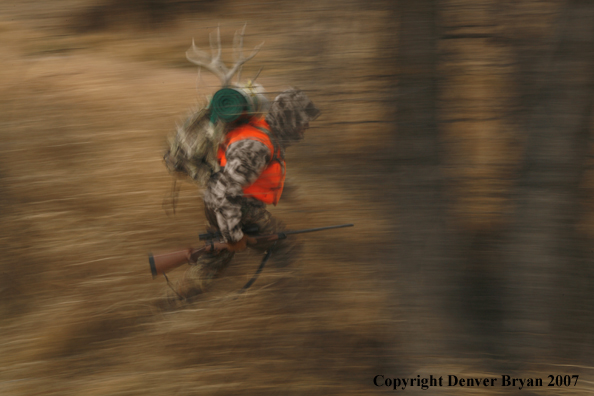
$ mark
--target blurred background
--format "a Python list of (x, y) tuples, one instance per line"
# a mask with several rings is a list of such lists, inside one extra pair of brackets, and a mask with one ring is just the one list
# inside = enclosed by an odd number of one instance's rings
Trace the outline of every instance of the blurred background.
[[(594, 277), (594, 166), (591, 137), (594, 71), (594, 3), (584, 0), (403, 0), (397, 1), (321, 0), (248, 2), (237, 0), (29, 0), (0, 2), (0, 386), (1, 395), (363, 395), (387, 390), (373, 386), (373, 377), (457, 376), (543, 378), (544, 388), (522, 389), (522, 394), (585, 394), (593, 391)], [(258, 55), (244, 67), (243, 78), (257, 77), (271, 97), (291, 85), (303, 89), (323, 111), (302, 143), (288, 150), (288, 188), (280, 204), (270, 210), (294, 229), (355, 222), (354, 228), (301, 236), (304, 248), (291, 267), (277, 268), (272, 261), (245, 295), (236, 294), (257, 268), (261, 256), (248, 252), (237, 256), (227, 271), (200, 300), (172, 312), (158, 308), (168, 289), (163, 278), (151, 279), (146, 254), (194, 245), (206, 226), (199, 189), (188, 183), (182, 185), (175, 214), (166, 202), (173, 183), (161, 160), (167, 137), (198, 103), (218, 89), (218, 79), (188, 62), (184, 55), (193, 37), (200, 48), (208, 48), (208, 34), (220, 26), (225, 58), (230, 64), (233, 33), (246, 23), (245, 52), (265, 41)], [(432, 388), (435, 394), (514, 394), (516, 388)], [(548, 375), (580, 375), (577, 387), (547, 388)]]

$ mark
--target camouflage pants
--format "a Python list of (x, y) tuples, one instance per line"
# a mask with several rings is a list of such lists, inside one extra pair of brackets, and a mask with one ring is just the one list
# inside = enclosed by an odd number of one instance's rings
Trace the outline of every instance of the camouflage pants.
[[(213, 254), (208, 254), (201, 256), (196, 264), (192, 265), (185, 273), (183, 277), (177, 284), (175, 288), (176, 292), (182, 297), (186, 299), (201, 293), (205, 291), (210, 283), (225, 270), (235, 253), (224, 250)], [(254, 202), (244, 200), (242, 204), (242, 213), (241, 226), (246, 227), (254, 225), (258, 227), (258, 235), (264, 235), (282, 232), (285, 228), (285, 224), (274, 217), (266, 210), (265, 205)], [(286, 256), (296, 245), (296, 239), (286, 240), (279, 240), (274, 247), (272, 256)], [(205, 207), (205, 215), (210, 225), (209, 232), (217, 230), (217, 223), (215, 214)], [(249, 248), (264, 252), (275, 243), (269, 243)]]

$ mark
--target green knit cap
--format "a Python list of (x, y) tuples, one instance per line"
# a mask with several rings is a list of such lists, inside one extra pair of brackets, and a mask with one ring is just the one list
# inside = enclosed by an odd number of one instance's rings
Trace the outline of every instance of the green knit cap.
[(219, 119), (227, 123), (235, 121), (239, 116), (245, 112), (252, 113), (254, 110), (250, 99), (246, 93), (241, 89), (227, 88), (222, 88), (214, 94), (210, 105), (211, 113), (210, 121), (214, 124)]

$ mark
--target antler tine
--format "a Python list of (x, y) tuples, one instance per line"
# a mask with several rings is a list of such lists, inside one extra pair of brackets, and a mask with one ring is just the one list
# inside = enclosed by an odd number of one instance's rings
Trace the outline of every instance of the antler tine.
[(261, 72), (263, 69), (263, 67), (261, 67), (257, 73), (252, 79), (251, 82), (254, 83), (259, 76)]
[(242, 53), (243, 47), (243, 40), (247, 23), (245, 23), (242, 29), (235, 32), (234, 39), (234, 48), (235, 62), (239, 61), (243, 57)]
[(217, 60), (217, 62), (221, 63), (222, 68), (226, 71), (226, 67), (220, 62), (222, 51), (221, 41), (220, 36), (220, 25), (219, 25), (216, 32), (217, 44), (216, 42), (217, 48), (216, 50), (217, 52), (215, 56), (215, 46), (213, 45), (212, 34), (211, 32), (209, 35), (209, 40), (211, 48), (212, 56), (213, 61)]
[(220, 57), (216, 58), (212, 58), (206, 53), (195, 46), (195, 42), (193, 38), (192, 42), (192, 46), (186, 52), (186, 57), (190, 62), (195, 64), (208, 70), (220, 79), (224, 87), (228, 83), (226, 74), (227, 70), (223, 64), (223, 69), (221, 66)]
[[(235, 62), (240, 62), (243, 58), (243, 41), (245, 30), (247, 26), (247, 21), (243, 27), (241, 31), (236, 31), (234, 39), (234, 52)], [(241, 78), (242, 64), (237, 69), (237, 83), (240, 83)]]
[(264, 42), (263, 42), (256, 46), (252, 52), (247, 58), (243, 57), (243, 54), (241, 50), (241, 59), (234, 64), (233, 68), (226, 74), (230, 78), (241, 68), (243, 64), (244, 64), (255, 56), (259, 51), (262, 46), (263, 46)]
[[(235, 62), (241, 61), (243, 57), (243, 41), (245, 30), (247, 26), (247, 21), (243, 27), (241, 31), (236, 31), (234, 37), (234, 58)], [(237, 81), (239, 85), (241, 77), (242, 66), (240, 66), (237, 71)]]
[(212, 32), (209, 36), (211, 51), (211, 55), (209, 55), (195, 46), (194, 38), (192, 41), (192, 46), (186, 52), (186, 58), (191, 62), (210, 71), (220, 79), (223, 87), (227, 87), (230, 83), (233, 77), (237, 72), (239, 80), (242, 66), (256, 55), (264, 43), (264, 42), (255, 47), (251, 54), (246, 58), (243, 53), (243, 39), (247, 23), (246, 23), (241, 31), (237, 31), (234, 37), (234, 47), (235, 63), (230, 71), (221, 60), (222, 50), (220, 35), (220, 27), (217, 28), (216, 37), (216, 44)]

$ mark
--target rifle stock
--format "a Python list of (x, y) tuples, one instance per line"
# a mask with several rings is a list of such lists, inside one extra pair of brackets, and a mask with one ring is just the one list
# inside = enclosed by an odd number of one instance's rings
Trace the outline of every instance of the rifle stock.
[(172, 270), (184, 264), (189, 262), (190, 257), (191, 249), (187, 249), (185, 250), (179, 251), (157, 255), (153, 255), (152, 253), (149, 253), (149, 263), (153, 279), (159, 274), (163, 274)]
[(226, 243), (213, 242), (207, 244), (201, 248), (190, 248), (178, 251), (156, 255), (149, 253), (149, 263), (153, 279), (158, 275), (167, 273), (184, 264), (195, 263), (199, 257), (203, 254), (224, 249), (226, 248)]

